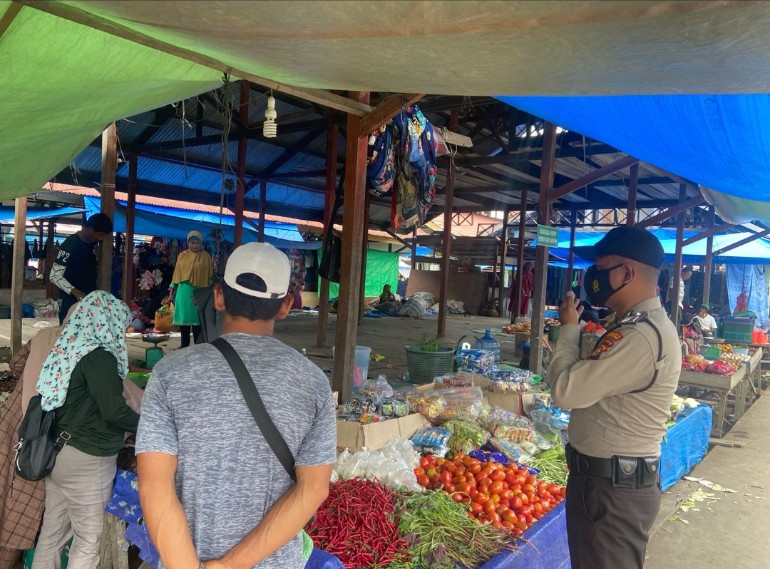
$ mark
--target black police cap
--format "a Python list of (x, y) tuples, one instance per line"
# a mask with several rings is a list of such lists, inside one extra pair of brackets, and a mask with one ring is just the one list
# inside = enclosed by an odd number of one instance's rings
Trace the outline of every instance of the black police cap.
[(631, 226), (620, 226), (609, 231), (602, 239), (592, 246), (574, 247), (575, 253), (583, 259), (592, 261), (602, 256), (615, 255), (630, 259), (660, 269), (664, 260), (664, 252), (660, 241), (651, 233), (642, 228)]

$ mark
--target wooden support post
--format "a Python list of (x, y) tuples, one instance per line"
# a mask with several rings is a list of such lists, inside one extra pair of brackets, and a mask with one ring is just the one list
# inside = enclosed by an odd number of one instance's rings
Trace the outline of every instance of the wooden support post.
[(359, 325), (363, 325), (365, 301), (366, 272), (368, 248), (368, 232), (370, 216), (370, 209), (371, 195), (367, 190), (366, 195), (364, 217), (364, 241), (362, 249), (361, 274), (360, 281), (360, 300), (358, 320)]
[(576, 235), (577, 215), (577, 210), (572, 210), (571, 215), (570, 242), (570, 249), (568, 259), (568, 269), (567, 276), (568, 288), (572, 291), (572, 284), (574, 277), (574, 258), (575, 256), (574, 251)]
[(260, 206), (258, 225), (258, 240), (261, 244), (265, 242), (265, 222), (267, 198), (267, 189), (268, 181), (265, 177), (260, 180), (260, 195), (259, 208)]
[(498, 315), (503, 318), (504, 302), (504, 298), (505, 270), (508, 246), (508, 232), (510, 211), (505, 210), (503, 220), (500, 265), (499, 282)]
[[(679, 290), (681, 285), (682, 255), (684, 236), (684, 229), (685, 213), (682, 209), (678, 214), (677, 221), (676, 246), (675, 255), (673, 289), (670, 293), (671, 299), (671, 312), (670, 317), (678, 331), (681, 313), (679, 306)], [(684, 184), (680, 184), (679, 199), (682, 203), (686, 198), (687, 186)]]
[[(365, 185), (367, 150), (368, 141), (366, 136), (357, 136), (360, 130), (360, 118), (355, 115), (348, 115), (347, 128), (345, 180), (341, 271), (341, 277), (335, 343), (335, 354), (333, 378), (333, 389), (339, 392), (344, 403), (352, 395), (355, 349), (358, 325), (358, 308), (361, 301), (359, 282), (361, 271), (362, 250), (364, 246), (366, 231), (364, 224), (364, 217), (366, 189)], [(369, 104), (369, 92), (351, 92), (351, 98), (358, 103)]]
[(50, 282), (50, 272), (56, 257), (55, 244), (55, 237), (56, 223), (54, 219), (51, 219), (48, 225), (48, 233), (46, 241), (45, 254), (45, 268), (44, 279), (46, 290), (46, 297), (50, 299), (54, 299), (58, 298), (58, 288)]
[[(706, 248), (706, 255), (704, 261), (704, 277), (702, 301), (703, 304), (710, 304), (710, 295), (712, 272), (713, 235), (712, 233), (707, 237)], [(708, 218), (708, 229), (710, 233), (714, 229), (715, 217), (715, 208), (713, 205), (709, 207)]]
[[(537, 374), (542, 372), (544, 329), (544, 314), (546, 302), (546, 286), (549, 252), (549, 247), (537, 245), (532, 303), (531, 335), (530, 346), (530, 370)], [(551, 198), (555, 169), (556, 126), (549, 122), (545, 122), (544, 129), (543, 157), (542, 161), (539, 196), (538, 224), (550, 225)]]
[(515, 285), (517, 288), (516, 295), (514, 299), (514, 305), (511, 310), (511, 324), (519, 314), (522, 297), (522, 289), (521, 285), (523, 272), (525, 240), (526, 222), (528, 192), (527, 188), (523, 188), (521, 195), (521, 205), (519, 222), (517, 260), (517, 268)]
[[(336, 195), (338, 142), (339, 126), (334, 124), (328, 127), (327, 134), (326, 175), (325, 190), (324, 223), (323, 234), (325, 238), (329, 231), (333, 231), (334, 220), (332, 218), (333, 209)], [(319, 311), (316, 347), (326, 347), (326, 328), (328, 319), (329, 295), (329, 281), (319, 276)], [(319, 264), (321, 260), (320, 254), (318, 260)]]
[(639, 163), (637, 162), (631, 166), (630, 171), (629, 194), (627, 214), (627, 218), (626, 221), (627, 225), (634, 225), (636, 222), (637, 196), (639, 173)]
[(15, 198), (14, 239), (12, 257), (11, 310), (11, 351), (15, 355), (22, 346), (22, 322), (23, 288), (26, 263), (25, 263), (27, 196)]
[[(456, 173), (453, 162), (451, 159), (447, 165), (446, 175), (445, 200), (443, 227), (443, 240), (439, 297), (439, 310), (437, 332), (437, 337), (445, 337), (446, 327), (448, 292), (450, 276), (450, 265), (452, 234), (452, 225), (455, 177)], [(456, 132), (459, 127), (459, 109), (452, 109), (449, 129)], [(415, 255), (416, 251), (413, 255), (413, 261)]]
[[(112, 123), (102, 134), (101, 204), (100, 211), (114, 221), (115, 199), (115, 184), (117, 164), (117, 133), (116, 124)], [(97, 288), (106, 291), (111, 291), (112, 266), (114, 235), (110, 235), (99, 245), (98, 274)]]
[(135, 152), (130, 155), (127, 195), (125, 238), (122, 281), (122, 298), (128, 304), (133, 298), (135, 280), (133, 260), (133, 247), (135, 227), (136, 195), (138, 157)]
[(417, 244), (417, 229), (416, 226), (413, 230), (412, 242), (411, 263), (411, 269), (414, 270), (416, 269)]
[(246, 186), (246, 162), (248, 142), (248, 136), (247, 127), (249, 120), (249, 98), (250, 90), (248, 81), (242, 80), (240, 83), (239, 128), (240, 132), (238, 141), (237, 172), (238, 176), (234, 211), (235, 217), (234, 224), (234, 247), (237, 247), (243, 243), (243, 222)]

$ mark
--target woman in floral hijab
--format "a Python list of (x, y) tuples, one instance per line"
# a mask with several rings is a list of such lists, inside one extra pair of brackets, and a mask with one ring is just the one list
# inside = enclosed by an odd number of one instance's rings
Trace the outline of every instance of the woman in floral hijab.
[[(136, 431), (139, 415), (129, 408), (123, 396), (123, 380), (129, 370), (125, 332), (130, 314), (127, 306), (107, 292), (95, 290), (79, 303), (42, 367), (37, 386), (45, 410), (56, 409), (55, 431), (68, 431), (71, 437), (58, 456), (53, 471), (45, 480), (46, 494), (44, 519), (33, 563), (33, 569), (53, 569), (61, 553), (62, 539), (71, 524), (74, 535), (68, 561), (72, 567), (98, 568), (104, 506), (111, 496), (117, 453), (122, 448), (125, 431)], [(84, 406), (88, 409), (79, 423), (73, 426), (74, 418)]]

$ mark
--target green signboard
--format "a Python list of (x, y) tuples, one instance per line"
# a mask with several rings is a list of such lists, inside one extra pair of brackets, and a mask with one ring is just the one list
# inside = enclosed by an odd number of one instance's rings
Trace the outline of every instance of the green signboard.
[(558, 243), (558, 228), (544, 225), (537, 225), (537, 246), (557, 247)]

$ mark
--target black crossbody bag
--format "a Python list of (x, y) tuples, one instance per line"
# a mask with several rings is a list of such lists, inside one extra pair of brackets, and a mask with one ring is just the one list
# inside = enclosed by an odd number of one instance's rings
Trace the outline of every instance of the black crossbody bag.
[(15, 455), (15, 472), (22, 478), (29, 481), (38, 481), (44, 479), (53, 470), (57, 455), (68, 442), (82, 420), (95, 403), (93, 399), (89, 399), (76, 413), (67, 431), (63, 430), (57, 434), (54, 428), (55, 419), (57, 410), (47, 411), (42, 410), (42, 395), (37, 395), (30, 400), (23, 420), (18, 431), (19, 441), (14, 447)]
[(219, 338), (210, 343), (218, 349), (230, 366), (235, 376), (248, 407), (266, 441), (292, 480), (296, 484), (295, 460), (287, 444), (270, 417), (266, 409), (252, 378), (243, 361), (232, 346), (224, 338)]

